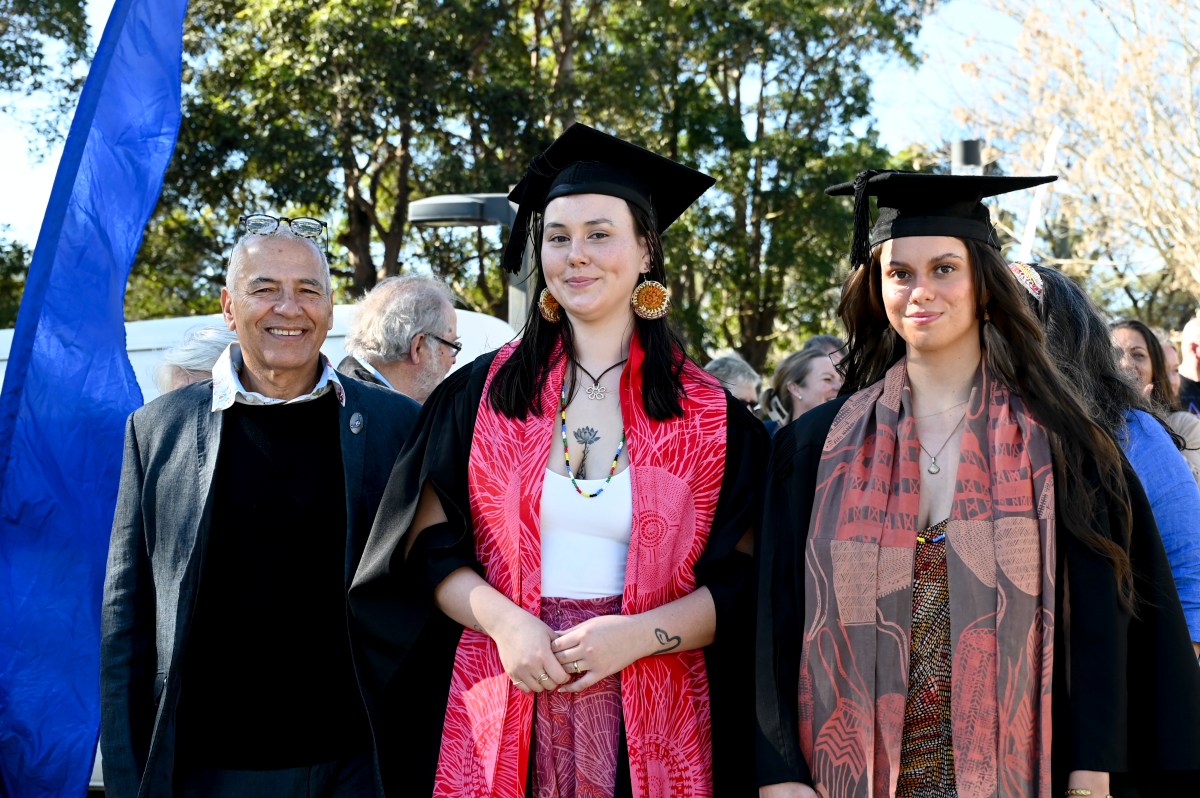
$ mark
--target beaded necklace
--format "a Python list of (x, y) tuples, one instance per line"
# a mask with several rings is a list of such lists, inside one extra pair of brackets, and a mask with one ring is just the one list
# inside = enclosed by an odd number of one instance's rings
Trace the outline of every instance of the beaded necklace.
[(624, 431), (622, 431), (621, 439), (614, 456), (609, 474), (603, 485), (594, 493), (585, 492), (578, 484), (572, 473), (571, 469), (567, 436), (567, 424), (566, 415), (567, 401), (566, 384), (564, 379), (560, 397), (561, 431), (564, 453), (564, 460), (568, 477), (572, 485), (580, 495), (586, 498), (594, 498), (603, 493), (605, 489), (616, 473), (619, 458), (626, 442)]

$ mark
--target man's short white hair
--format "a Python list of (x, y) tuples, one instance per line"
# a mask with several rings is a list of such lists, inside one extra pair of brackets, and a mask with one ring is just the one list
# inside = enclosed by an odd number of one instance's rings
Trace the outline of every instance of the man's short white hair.
[(1181, 345), (1185, 350), (1189, 349), (1189, 344), (1200, 344), (1200, 315), (1188, 321), (1183, 328), (1181, 334)]
[(446, 320), (447, 307), (453, 313), (454, 296), (445, 284), (432, 277), (415, 275), (388, 278), (380, 282), (359, 301), (344, 343), (347, 352), (359, 359), (385, 363), (395, 362), (407, 358), (414, 337), (423, 333), (439, 334)]
[(761, 381), (760, 375), (739, 355), (733, 352), (726, 354), (721, 354), (709, 362), (704, 369), (727, 387), (735, 386), (741, 383), (753, 386), (756, 390)]
[(246, 261), (247, 250), (251, 244), (269, 238), (301, 241), (306, 243), (320, 259), (323, 269), (325, 287), (327, 294), (332, 294), (332, 285), (329, 265), (325, 252), (314, 239), (296, 235), (288, 226), (281, 224), (275, 231), (266, 234), (248, 233), (242, 236), (235, 245), (231, 254), (227, 270), (225, 286), (230, 293), (234, 293)]

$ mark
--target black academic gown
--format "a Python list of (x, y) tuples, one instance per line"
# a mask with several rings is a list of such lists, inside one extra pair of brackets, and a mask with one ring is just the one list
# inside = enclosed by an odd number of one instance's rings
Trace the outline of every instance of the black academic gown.
[[(1064, 794), (1067, 774), (1075, 769), (1113, 772), (1113, 796), (1200, 795), (1200, 675), (1165, 553), (1141, 484), (1126, 466), (1134, 524), (1131, 551), (1138, 602), (1136, 618), (1120, 604), (1110, 564), (1058, 525), (1052, 733), (1052, 795)], [(804, 614), (804, 553), (822, 448), (833, 421), (847, 396), (814, 409), (775, 435), (758, 545), (757, 748), (760, 785), (796, 780), (811, 785), (811, 773), (800, 752), (797, 717), (801, 625)], [(1121, 508), (1101, 507), (1092, 529), (1110, 537), (1108, 516)], [(1070, 508), (1058, 500), (1057, 513), (1070, 512)]]
[[(465, 565), (483, 574), (474, 551), (467, 476), (471, 443), (484, 385), (494, 354), (478, 358), (446, 379), (425, 403), (415, 436), (397, 461), (350, 593), (351, 625), (360, 677), (375, 738), (377, 756), (387, 796), (431, 794), (451, 674), (461, 628), (433, 605), (433, 590), (448, 574)], [(727, 454), (722, 487), (707, 547), (696, 566), (697, 583), (709, 587), (717, 609), (716, 641), (705, 650), (712, 710), (715, 795), (732, 798), (756, 795), (753, 767), (753, 559), (734, 548), (745, 532), (757, 526), (763, 472), (769, 444), (761, 423), (728, 395)], [(412, 521), (418, 497), (426, 484), (437, 493), (449, 521), (421, 533), (406, 561), (403, 537)]]

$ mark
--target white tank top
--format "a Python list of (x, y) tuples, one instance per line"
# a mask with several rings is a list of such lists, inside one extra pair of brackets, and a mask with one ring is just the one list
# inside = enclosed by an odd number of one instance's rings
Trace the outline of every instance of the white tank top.
[(569, 479), (546, 468), (542, 495), (540, 521), (541, 543), (542, 596), (570, 598), (596, 598), (622, 595), (624, 586), (626, 562), (632, 531), (632, 494), (629, 468), (613, 476), (608, 485), (604, 487), (604, 479), (575, 480), (586, 493), (594, 493), (603, 486), (605, 492), (593, 499), (579, 495)]

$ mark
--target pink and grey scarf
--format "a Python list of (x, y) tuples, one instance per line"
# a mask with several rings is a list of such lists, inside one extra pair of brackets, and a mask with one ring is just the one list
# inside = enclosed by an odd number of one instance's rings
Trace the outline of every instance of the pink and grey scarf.
[[(919, 450), (904, 359), (900, 361), (876, 384), (852, 396), (839, 413), (827, 437), (820, 462), (806, 553), (805, 611), (799, 701), (801, 747), (819, 794), (832, 798), (894, 796), (899, 772), (909, 663), (913, 572), (919, 505)], [(953, 503), (946, 534), (951, 624), (952, 672), (951, 716), (956, 784), (960, 798), (1008, 795), (1049, 797), (1055, 557), (1053, 474), (1048, 437), (1020, 400), (981, 365), (967, 407)]]

